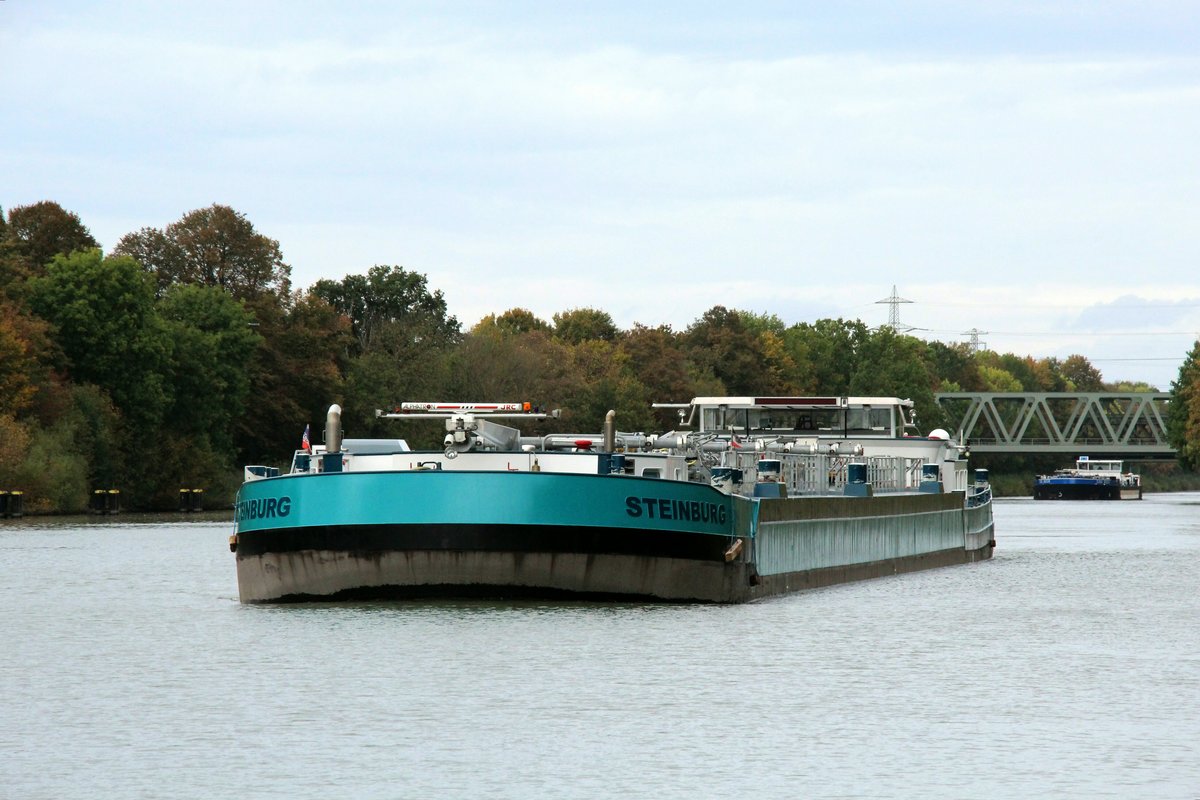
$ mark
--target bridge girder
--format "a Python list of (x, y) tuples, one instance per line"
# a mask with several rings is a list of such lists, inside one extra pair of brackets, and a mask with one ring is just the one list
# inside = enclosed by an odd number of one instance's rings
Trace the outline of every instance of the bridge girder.
[(1133, 458), (1173, 458), (1176, 454), (1168, 439), (1165, 420), (1171, 395), (1167, 393), (1120, 393), (1098, 392), (1054, 393), (1025, 392), (1009, 393), (961, 393), (938, 393), (935, 400), (946, 413), (954, 433), (965, 437), (973, 452), (1021, 454), (1058, 453)]

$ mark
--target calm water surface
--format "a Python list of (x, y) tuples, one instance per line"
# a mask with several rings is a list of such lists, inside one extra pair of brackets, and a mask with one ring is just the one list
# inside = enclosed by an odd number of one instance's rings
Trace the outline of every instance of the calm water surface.
[(845, 585), (739, 607), (458, 602), (250, 607), (238, 604), (229, 524), (122, 518), (114, 522), (25, 520), (0, 526), (0, 798), (535, 798), (650, 797), (861, 798), (1200, 798), (1200, 494), (1170, 494), (1124, 503), (997, 502), (998, 551), (991, 562)]

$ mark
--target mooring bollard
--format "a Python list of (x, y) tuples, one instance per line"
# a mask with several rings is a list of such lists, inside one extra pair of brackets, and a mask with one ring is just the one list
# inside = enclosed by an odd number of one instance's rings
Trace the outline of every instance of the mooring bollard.
[(89, 513), (105, 515), (120, 513), (120, 489), (97, 489), (93, 491), (89, 504)]
[(182, 487), (179, 491), (179, 512), (198, 512), (203, 510), (203, 489), (184, 489)]

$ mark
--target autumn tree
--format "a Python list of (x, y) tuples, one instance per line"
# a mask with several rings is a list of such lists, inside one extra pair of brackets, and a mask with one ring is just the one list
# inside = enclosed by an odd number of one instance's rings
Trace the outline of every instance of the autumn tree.
[(279, 242), (259, 233), (245, 215), (227, 206), (215, 205), (192, 211), (163, 229), (146, 228), (122, 237), (112, 254), (132, 257), (154, 276), (157, 294), (162, 296), (170, 285), (185, 283), (219, 287), (239, 299), (254, 302), (267, 296), (275, 303), (286, 302), (290, 292), (290, 267), (284, 262)]
[(47, 380), (53, 351), (48, 325), (42, 320), (28, 313), (27, 309), (11, 301), (0, 300), (0, 414), (19, 415), (29, 408), (39, 387)]
[(542, 329), (519, 332), (512, 326), (496, 324), (496, 317), (489, 315), (467, 332), (452, 354), (446, 387), (447, 396), (473, 402), (530, 402), (548, 409), (562, 409), (562, 418), (538, 423), (522, 422), (517, 426), (528, 435), (560, 431), (596, 429), (597, 420), (585, 418), (578, 405), (590, 377), (584, 374), (571, 346)]
[(1066, 358), (1061, 365), (1061, 374), (1074, 387), (1074, 391), (1087, 392), (1103, 392), (1105, 388), (1101, 372), (1085, 357), (1077, 353)]
[(8, 221), (0, 238), (7, 244), (7, 255), (13, 258), (10, 268), (19, 264), (26, 274), (39, 274), (56, 255), (66, 255), (77, 251), (98, 248), (99, 244), (84, 225), (77, 214), (65, 210), (59, 204), (49, 201), (43, 201), (31, 205), (12, 207), (8, 213)]

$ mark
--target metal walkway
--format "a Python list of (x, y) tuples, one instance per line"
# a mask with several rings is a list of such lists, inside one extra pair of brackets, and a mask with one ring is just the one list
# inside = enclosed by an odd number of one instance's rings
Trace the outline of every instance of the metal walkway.
[(972, 452), (1020, 454), (1058, 453), (1125, 458), (1173, 458), (1177, 454), (1169, 442), (1166, 430), (1167, 406), (1171, 396), (1167, 393), (1022, 393), (938, 393), (936, 399), (954, 433), (964, 432)]

